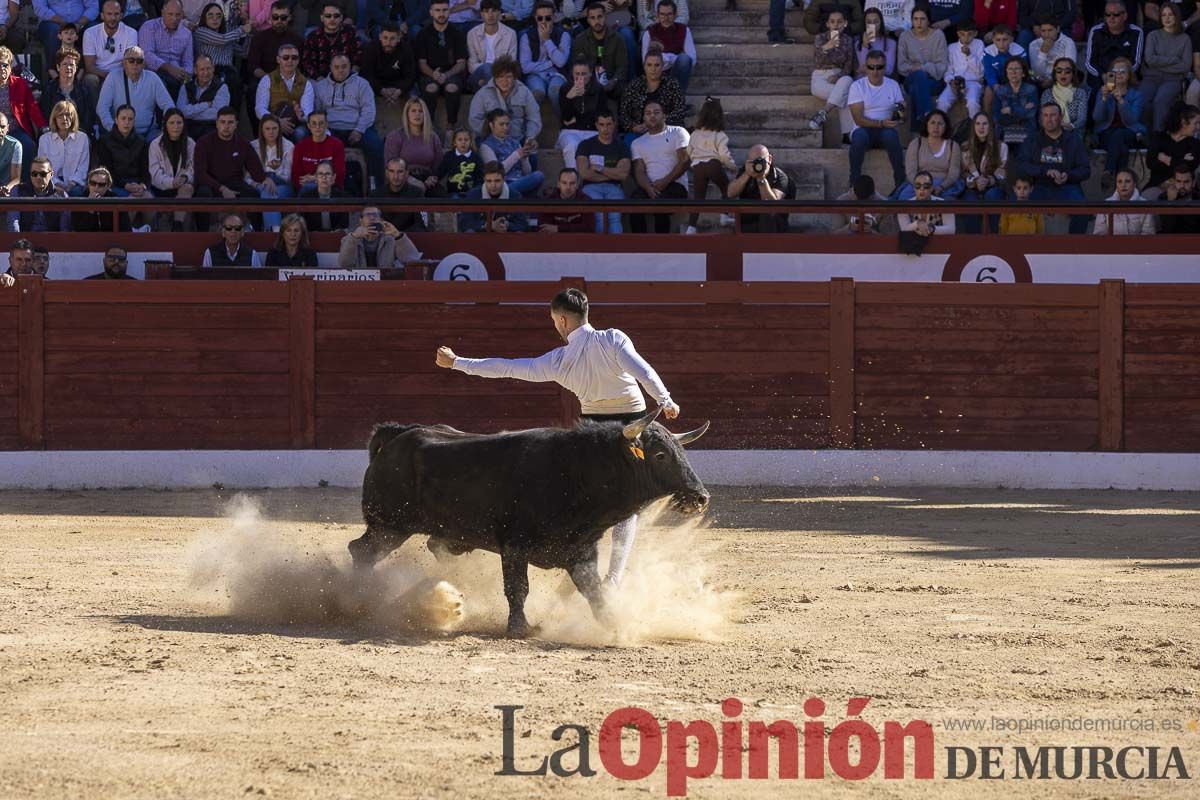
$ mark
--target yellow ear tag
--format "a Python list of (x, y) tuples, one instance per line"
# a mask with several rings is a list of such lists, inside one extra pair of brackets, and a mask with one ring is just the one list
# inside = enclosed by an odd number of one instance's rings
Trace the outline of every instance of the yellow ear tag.
[(645, 458), (643, 450), (635, 444), (630, 444), (630, 452), (640, 460), (644, 460)]

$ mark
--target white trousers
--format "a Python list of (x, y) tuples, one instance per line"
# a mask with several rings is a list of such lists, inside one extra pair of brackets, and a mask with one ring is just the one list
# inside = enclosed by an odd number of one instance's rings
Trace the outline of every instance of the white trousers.
[(556, 142), (556, 147), (562, 150), (564, 158), (564, 167), (576, 169), (576, 150), (581, 143), (598, 135), (597, 131), (589, 131), (569, 129), (562, 129)]
[(619, 585), (623, 576), (636, 536), (637, 531), (638, 515), (635, 514), (614, 526), (612, 530), (612, 547), (607, 578), (607, 582), (614, 587)]
[[(977, 81), (966, 81), (964, 95), (969, 117), (973, 118), (981, 109), (982, 84)], [(948, 114), (957, 100), (951, 83), (947, 82), (946, 87), (939, 96), (936, 103), (938, 109)], [(946, 136), (951, 135), (948, 130)]]
[(825, 100), (829, 104), (839, 109), (839, 120), (842, 134), (848, 134), (853, 128), (853, 120), (848, 108), (848, 95), (854, 79), (849, 75), (842, 74), (836, 69), (819, 69), (813, 71), (811, 77), (811, 91), (814, 96)]

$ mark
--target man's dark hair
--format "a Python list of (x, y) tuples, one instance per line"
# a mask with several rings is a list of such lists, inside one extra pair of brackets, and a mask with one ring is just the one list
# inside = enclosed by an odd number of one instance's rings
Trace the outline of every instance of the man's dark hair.
[(1059, 19), (1050, 14), (1043, 13), (1036, 16), (1035, 21), (1035, 25), (1039, 27), (1043, 25), (1050, 24), (1061, 29), (1061, 25)]
[(978, 26), (972, 18), (968, 18), (961, 22), (957, 23), (956, 28), (959, 31), (973, 31), (978, 32)]
[(332, 8), (340, 13), (344, 14), (345, 13), (341, 3), (334, 0), (326, 0), (320, 4), (320, 10), (322, 13), (328, 8)]
[(1051, 100), (1040, 103), (1042, 104), (1039, 107), (1039, 112), (1044, 109), (1049, 108), (1053, 108), (1057, 110), (1061, 113), (1061, 106), (1055, 101)]
[(487, 112), (485, 119), (486, 124), (490, 126), (495, 120), (504, 117), (510, 117), (509, 112), (503, 108), (494, 108)]
[(291, 11), (291, 6), (288, 0), (274, 0), (270, 7), (272, 11), (287, 11), (290, 15)]
[(588, 313), (588, 299), (585, 293), (578, 289), (570, 288), (556, 294), (551, 303), (551, 312), (560, 312), (574, 315), (582, 320), (586, 320)]
[(539, 9), (548, 9), (555, 12), (557, 10), (553, 0), (538, 0), (534, 5), (534, 14)]
[(673, 11), (677, 11), (677, 6), (674, 0), (659, 0), (656, 6), (656, 9), (659, 9), (665, 6), (670, 7)]
[(34, 246), (30, 240), (26, 238), (20, 238), (12, 243), (10, 247), (10, 252), (20, 250), (28, 250), (33, 251)]
[(872, 177), (866, 174), (862, 174), (853, 182), (851, 188), (856, 198), (860, 200), (867, 200), (874, 197), (876, 189), (875, 183)]
[(504, 168), (500, 162), (496, 161), (491, 161), (484, 165), (483, 174), (485, 176), (492, 174), (498, 174), (503, 177), (505, 173)]
[(76, 23), (71, 22), (67, 22), (60, 26), (59, 30), (60, 34), (63, 30), (74, 30), (78, 35), (79, 29)]
[(235, 118), (238, 116), (238, 112), (233, 106), (226, 106), (219, 109), (217, 113), (217, 118), (228, 116), (234, 116)]
[(565, 167), (560, 170), (558, 178), (559, 176), (560, 180), (564, 174), (570, 173), (575, 175), (578, 180), (579, 174), (575, 168), (571, 167)]
[(866, 56), (866, 61), (879, 60), (884, 60), (886, 63), (886, 56), (885, 52), (877, 49), (873, 49), (868, 52)]
[(1192, 164), (1180, 161), (1174, 164), (1172, 171), (1172, 177), (1181, 174), (1186, 174), (1194, 177), (1194, 168)]
[(50, 252), (47, 247), (41, 246), (37, 246), (33, 248), (33, 254), (44, 254), (48, 256)]
[(480, 11), (485, 10), (502, 10), (501, 0), (481, 0), (479, 7)]
[(380, 33), (385, 32), (394, 33), (399, 34), (399, 27), (397, 23), (391, 21), (387, 21), (380, 25)]
[(595, 116), (597, 120), (604, 118), (615, 119), (614, 113), (610, 109), (606, 108), (603, 108), (596, 111)]

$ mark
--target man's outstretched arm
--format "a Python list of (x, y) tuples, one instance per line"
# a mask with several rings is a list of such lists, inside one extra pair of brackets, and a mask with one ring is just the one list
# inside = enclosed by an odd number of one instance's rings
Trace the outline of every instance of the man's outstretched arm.
[(474, 359), (457, 357), (449, 347), (440, 347), (437, 352), (436, 361), (438, 366), (457, 370), (472, 375), (489, 378), (512, 378), (532, 382), (554, 382), (557, 376), (557, 349), (533, 359), (510, 359), (496, 358)]
[(680, 413), (679, 406), (672, 400), (669, 392), (660, 377), (651, 365), (638, 353), (629, 337), (622, 332), (618, 332), (616, 356), (620, 366), (636, 379), (664, 410), (665, 416), (669, 419), (675, 419)]

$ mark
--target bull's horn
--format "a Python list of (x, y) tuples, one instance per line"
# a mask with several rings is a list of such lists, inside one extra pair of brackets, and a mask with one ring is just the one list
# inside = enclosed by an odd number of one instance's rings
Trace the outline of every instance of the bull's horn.
[(637, 420), (633, 422), (626, 424), (623, 429), (624, 436), (629, 440), (636, 440), (653, 421), (658, 417), (662, 410), (661, 406)]
[(697, 440), (706, 433), (710, 426), (710, 421), (706, 421), (702, 426), (692, 431), (680, 434), (672, 434), (675, 440), (679, 445), (684, 446), (689, 444)]

